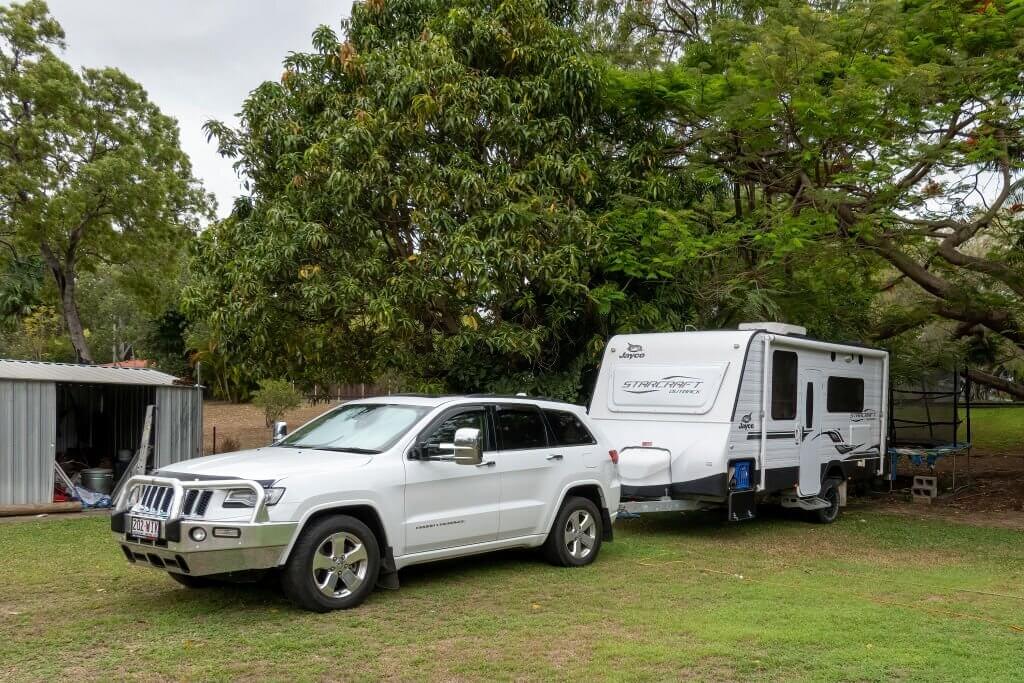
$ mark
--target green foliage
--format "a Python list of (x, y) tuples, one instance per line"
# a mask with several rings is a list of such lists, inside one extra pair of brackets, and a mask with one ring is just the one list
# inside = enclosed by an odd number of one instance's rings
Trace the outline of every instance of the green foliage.
[(200, 216), (209, 215), (209, 200), (192, 176), (188, 159), (180, 148), (176, 122), (151, 103), (142, 87), (115, 68), (74, 70), (53, 52), (64, 46), (64, 32), (40, 0), (0, 7), (0, 245), (20, 255), (38, 254), (55, 283), (65, 326), (80, 359), (93, 360), (78, 309), (76, 283), (78, 274), (94, 268), (97, 263), (113, 263), (132, 269), (136, 277), (154, 287), (168, 276), (167, 266), (176, 267), (173, 255), (197, 227)]
[(41, 303), (43, 284), (42, 262), (37, 258), (26, 258), (21, 260), (13, 259), (0, 260), (0, 331), (15, 324), (18, 317), (28, 314), (33, 307)]
[(729, 268), (747, 261), (759, 289), (738, 288), (744, 296), (765, 292), (779, 317), (803, 321), (823, 336), (890, 338), (905, 333), (930, 335), (922, 326), (940, 321), (945, 341), (987, 331), (1019, 350), (1024, 347), (1024, 262), (1020, 257), (1024, 125), (1021, 120), (1024, 23), (1020, 21), (1020, 3), (990, 0), (960, 2), (859, 0), (825, 3), (796, 0), (626, 2), (618, 33), (646, 43), (645, 60), (613, 77), (617, 101), (668, 132), (659, 147), (665, 167), (694, 176), (719, 173), (733, 193), (732, 217), (716, 228), (716, 239), (734, 240)]
[[(676, 329), (691, 316), (686, 295), (675, 278), (686, 265), (680, 254), (658, 255), (674, 227), (646, 238), (631, 234), (616, 207), (630, 202), (654, 213), (663, 202), (673, 207), (691, 187), (685, 183), (644, 179), (646, 167), (620, 146), (638, 144), (645, 130), (625, 133), (610, 124), (617, 113), (606, 110), (604, 67), (587, 56), (578, 37), (550, 19), (545, 2), (522, 0), (498, 4), (466, 0), (450, 3), (408, 0), (355, 5), (344, 39), (325, 26), (313, 33), (315, 52), (289, 55), (281, 81), (258, 86), (242, 108), (242, 127), (236, 131), (212, 121), (207, 130), (253, 181), (252, 195), (239, 202), (232, 216), (209, 229), (199, 240), (185, 307), (193, 318), (205, 320), (235, 362), (261, 374), (283, 370), (289, 377), (311, 382), (358, 381), (399, 374), (411, 388), (423, 390), (526, 390), (573, 398), (585, 393), (584, 374), (598, 358), (606, 335), (618, 329)], [(632, 245), (637, 253), (622, 256), (623, 245)]]
[(304, 397), (288, 381), (267, 379), (259, 381), (259, 389), (253, 393), (252, 403), (264, 410), (266, 425), (269, 428), (289, 410), (293, 410), (301, 405)]
[(62, 318), (52, 306), (41, 305), (33, 308), (25, 315), (16, 319), (10, 330), (4, 331), (0, 330), (0, 357), (55, 362), (73, 362), (75, 358), (74, 352), (63, 331)]

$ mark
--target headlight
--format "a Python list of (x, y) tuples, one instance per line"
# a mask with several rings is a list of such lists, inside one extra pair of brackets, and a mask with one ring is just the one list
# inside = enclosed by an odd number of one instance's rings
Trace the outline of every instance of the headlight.
[[(223, 508), (251, 508), (255, 506), (256, 498), (255, 492), (250, 489), (231, 489), (228, 492), (223, 503)], [(285, 492), (285, 488), (265, 488), (265, 504), (269, 506), (277, 503), (281, 498)]]

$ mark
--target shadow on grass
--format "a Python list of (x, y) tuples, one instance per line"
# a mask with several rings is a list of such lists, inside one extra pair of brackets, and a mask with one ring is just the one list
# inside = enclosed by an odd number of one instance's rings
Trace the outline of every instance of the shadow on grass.
[[(810, 525), (808, 516), (800, 511), (765, 506), (759, 509), (759, 517), (743, 523), (728, 523), (720, 511), (650, 514), (634, 519), (623, 519), (615, 524), (618, 547), (626, 547), (626, 556), (617, 552), (616, 542), (607, 547), (595, 564), (609, 563), (608, 569), (629, 554), (628, 547), (634, 537), (647, 541), (682, 540), (737, 540)], [(269, 572), (259, 580), (246, 583), (225, 583), (205, 588), (191, 589), (176, 585), (170, 578), (155, 576), (159, 589), (146, 594), (128, 593), (120, 601), (122, 608), (142, 615), (170, 610), (208, 615), (242, 613), (255, 609), (273, 609), (303, 614), (282, 595), (277, 572)], [(474, 580), (487, 584), (493, 577), (528, 571), (560, 571), (547, 564), (539, 550), (526, 548), (491, 552), (409, 566), (399, 571), (401, 587), (411, 588)], [(369, 601), (386, 600), (392, 591), (379, 590), (372, 594)], [(614, 554), (610, 558), (609, 547)]]

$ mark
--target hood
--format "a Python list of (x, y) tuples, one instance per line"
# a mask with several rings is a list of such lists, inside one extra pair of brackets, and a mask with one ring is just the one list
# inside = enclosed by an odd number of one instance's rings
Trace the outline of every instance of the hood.
[(346, 452), (276, 447), (268, 447), (202, 457), (176, 463), (160, 469), (156, 474), (160, 476), (176, 476), (181, 479), (189, 479), (192, 474), (198, 479), (223, 478), (239, 478), (259, 481), (265, 486), (290, 476), (308, 474), (335, 473), (357, 469), (371, 462), (373, 456)]

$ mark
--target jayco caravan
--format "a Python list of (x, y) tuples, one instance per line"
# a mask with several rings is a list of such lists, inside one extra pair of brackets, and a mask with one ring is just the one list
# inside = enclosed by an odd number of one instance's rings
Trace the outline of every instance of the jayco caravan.
[(888, 386), (888, 354), (881, 350), (809, 339), (804, 328), (776, 323), (748, 323), (736, 330), (622, 335), (612, 338), (607, 345), (589, 411), (618, 450), (623, 499), (632, 499), (626, 511), (688, 510), (723, 505), (732, 521), (753, 518), (758, 502), (770, 501), (814, 511), (821, 521), (832, 521), (845, 503), (847, 481), (882, 474)]

